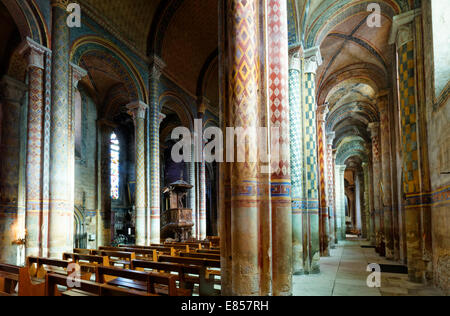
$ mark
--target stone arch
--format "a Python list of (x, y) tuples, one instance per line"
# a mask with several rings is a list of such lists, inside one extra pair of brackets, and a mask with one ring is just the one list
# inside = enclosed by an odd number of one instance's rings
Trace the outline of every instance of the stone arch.
[(71, 48), (70, 57), (71, 62), (82, 67), (80, 64), (82, 57), (89, 54), (97, 54), (104, 58), (107, 56), (111, 57), (105, 59), (113, 69), (115, 69), (121, 73), (121, 78), (123, 79), (131, 98), (130, 102), (138, 100), (148, 103), (148, 90), (144, 80), (132, 61), (127, 56), (122, 50), (112, 43), (100, 37), (94, 36), (87, 36), (80, 38), (73, 43)]

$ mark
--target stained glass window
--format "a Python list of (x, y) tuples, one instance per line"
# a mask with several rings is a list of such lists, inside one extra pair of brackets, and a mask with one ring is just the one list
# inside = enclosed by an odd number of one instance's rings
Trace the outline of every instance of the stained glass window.
[(120, 146), (119, 141), (116, 134), (112, 132), (111, 139), (111, 145), (110, 149), (111, 157), (111, 198), (115, 200), (118, 200), (120, 196), (119, 193), (119, 184), (120, 180), (119, 173)]

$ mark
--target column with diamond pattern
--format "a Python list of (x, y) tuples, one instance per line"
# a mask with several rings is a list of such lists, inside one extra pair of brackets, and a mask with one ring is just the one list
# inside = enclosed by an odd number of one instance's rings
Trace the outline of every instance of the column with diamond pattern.
[(73, 186), (70, 182), (70, 172), (68, 162), (73, 161), (74, 152), (71, 151), (70, 142), (71, 127), (72, 125), (69, 104), (69, 91), (71, 84), (69, 77), (69, 29), (66, 23), (67, 15), (67, 1), (61, 0), (52, 0), (53, 25), (52, 32), (53, 64), (52, 77), (52, 104), (50, 157), (51, 161), (50, 172), (50, 193), (49, 228), (49, 257), (60, 257), (63, 252), (71, 251), (73, 247), (73, 236), (74, 206), (73, 195), (70, 191)]
[(298, 276), (304, 272), (303, 261), (303, 235), (302, 231), (303, 223), (302, 219), (303, 213), (303, 161), (302, 122), (301, 99), (301, 61), (300, 56), (301, 52), (297, 50), (291, 54), (290, 59), (289, 82), (290, 114), (290, 128), (291, 182), (292, 186), (291, 190), (292, 206), (293, 253), (293, 273)]
[(292, 295), (292, 224), (291, 201), (290, 157), (289, 112), (289, 67), (288, 44), (287, 11), (287, 2), (283, 0), (268, 0), (267, 15), (268, 30), (267, 28), (269, 66), (268, 70), (269, 80), (268, 88), (269, 92), (270, 121), (272, 128), (279, 128), (280, 132), (279, 139), (274, 139), (279, 150), (279, 155), (274, 155), (272, 150), (272, 158), (278, 156), (278, 159), (272, 160), (271, 190), (272, 216), (273, 277), (272, 286), (273, 296)]
[(336, 212), (335, 205), (335, 196), (334, 173), (335, 169), (333, 155), (333, 145), (335, 137), (335, 132), (331, 132), (326, 135), (327, 154), (326, 158), (327, 168), (328, 198), (329, 218), (330, 245), (331, 248), (335, 248), (336, 242), (337, 244), (335, 221)]

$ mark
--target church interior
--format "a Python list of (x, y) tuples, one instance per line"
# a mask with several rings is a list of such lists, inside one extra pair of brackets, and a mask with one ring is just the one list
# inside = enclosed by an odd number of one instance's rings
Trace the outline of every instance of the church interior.
[[(449, 1), (441, 0), (76, 0), (0, 0), (0, 296), (349, 296), (446, 296), (450, 294), (450, 133), (450, 70)], [(198, 140), (183, 147), (183, 161), (172, 159), (181, 138), (173, 135), (181, 128)], [(231, 134), (232, 141), (219, 141), (232, 127), (245, 129), (248, 137)], [(259, 155), (261, 159), (233, 159), (242, 152), (244, 158)], [(205, 159), (209, 148), (216, 160)], [(76, 287), (69, 282), (76, 273)], [(262, 126), (268, 133), (255, 132)]]

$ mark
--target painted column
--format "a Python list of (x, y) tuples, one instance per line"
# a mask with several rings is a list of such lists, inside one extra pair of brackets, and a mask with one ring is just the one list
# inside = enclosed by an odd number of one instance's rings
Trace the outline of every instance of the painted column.
[(111, 203), (111, 136), (117, 126), (111, 122), (104, 120), (98, 120), (98, 130), (99, 166), (99, 182), (98, 186), (99, 198), (99, 206), (97, 216), (97, 243), (98, 247), (103, 246), (111, 246), (111, 213), (112, 215)]
[(398, 55), (398, 65), (401, 125), (403, 174), (403, 192), (405, 197), (407, 257), (410, 280), (414, 282), (423, 282), (426, 278), (427, 265), (431, 259), (430, 235), (431, 231), (430, 222), (430, 209), (423, 205), (426, 198), (425, 191), (429, 189), (426, 177), (426, 162), (424, 163), (424, 154), (420, 152), (421, 147), (426, 147), (425, 143), (420, 147), (421, 140), (421, 114), (418, 101), (421, 97), (417, 90), (419, 82), (417, 79), (421, 72), (415, 58), (421, 54), (420, 37), (415, 40), (414, 33), (421, 23), (421, 10), (413, 10), (394, 17), (393, 26), (391, 35), (390, 44), (396, 44)]
[[(221, 247), (223, 251), (222, 259), (224, 266), (222, 277), (225, 287), (225, 294), (238, 296), (245, 295), (255, 296), (260, 294), (261, 271), (259, 264), (259, 229), (258, 218), (259, 214), (258, 203), (258, 163), (233, 162), (222, 166), (223, 183), (221, 185), (221, 197), (225, 198), (221, 206)], [(238, 0), (227, 0), (221, 9), (225, 17), (221, 59), (223, 66), (221, 73), (221, 80), (224, 90), (221, 95), (222, 99), (223, 122), (224, 126), (247, 128), (256, 135), (258, 124), (259, 108), (258, 99), (259, 77), (259, 31), (258, 23), (260, 10), (258, 1)], [(250, 142), (246, 144), (245, 152), (252, 155), (258, 152), (258, 146), (256, 142)], [(227, 147), (227, 153), (231, 150), (237, 151), (238, 146), (235, 141), (232, 148)], [(232, 257), (232, 262), (227, 259)]]
[(160, 200), (161, 196), (160, 177), (160, 112), (159, 95), (160, 79), (162, 71), (165, 67), (165, 63), (162, 60), (155, 56), (152, 61), (152, 64), (150, 68), (150, 93), (149, 122), (149, 126), (148, 130), (150, 147), (150, 159), (148, 159), (150, 166), (150, 188), (150, 210), (151, 214), (149, 214), (151, 227), (149, 227), (149, 231), (147, 236), (150, 236), (150, 240), (146, 240), (147, 244), (158, 244), (161, 242), (160, 237)]
[(192, 144), (191, 151), (191, 161), (189, 164), (189, 183), (194, 187), (190, 190), (189, 195), (189, 207), (192, 211), (192, 218), (194, 225), (192, 229), (192, 238), (197, 239), (196, 232), (196, 186), (197, 188), (195, 169), (196, 171), (195, 164), (195, 159), (194, 144)]
[(362, 213), (361, 192), (361, 185), (362, 187), (361, 180), (361, 175), (358, 170), (356, 174), (355, 179), (355, 214), (356, 218), (355, 218), (354, 222), (357, 226), (355, 228), (362, 233)]
[(287, 2), (283, 0), (268, 0), (267, 22), (268, 26), (267, 33), (269, 66), (268, 70), (269, 82), (268, 86), (269, 94), (270, 123), (272, 128), (278, 128), (280, 132), (278, 139), (272, 140), (272, 145), (279, 145), (279, 157), (274, 160), (274, 148), (271, 149), (272, 155), (271, 195), (272, 215), (272, 248), (273, 252), (272, 271), (272, 292), (274, 296), (285, 296), (292, 295), (292, 231), (290, 157), (289, 108), (289, 69), (287, 11)]
[(28, 82), (29, 80), (28, 95), (27, 149), (26, 168), (26, 187), (25, 191), (26, 197), (25, 208), (26, 206), (25, 225), (28, 236), (28, 240), (25, 252), (25, 256), (42, 256), (41, 239), (41, 232), (40, 228), (42, 224), (41, 220), (43, 205), (49, 202), (42, 200), (42, 194), (43, 190), (42, 185), (43, 157), (42, 153), (44, 130), (43, 132), (44, 123), (44, 61), (45, 53), (48, 49), (28, 38), (21, 45), (19, 52), (28, 60)]
[(319, 107), (317, 112), (318, 118), (318, 149), (319, 171), (319, 186), (320, 206), (319, 210), (320, 228), (321, 255), (326, 257), (330, 255), (330, 251), (329, 247), (330, 241), (330, 218), (328, 202), (327, 179), (327, 171), (328, 167), (327, 160), (327, 151), (328, 153), (326, 134), (326, 118), (329, 112), (328, 104)]
[(51, 141), (50, 150), (51, 158), (50, 175), (50, 202), (49, 225), (49, 257), (59, 258), (62, 253), (73, 250), (73, 235), (74, 208), (73, 193), (70, 192), (73, 187), (71, 182), (69, 162), (74, 161), (74, 153), (70, 145), (70, 139), (73, 124), (69, 99), (69, 93), (72, 83), (69, 78), (69, 29), (66, 24), (67, 14), (66, 7), (68, 2), (61, 0), (52, 0), (52, 16), (53, 20), (52, 43), (53, 50), (52, 91)]
[(293, 251), (293, 271), (294, 275), (299, 275), (304, 273), (303, 258), (303, 206), (303, 150), (302, 133), (303, 127), (301, 103), (301, 63), (300, 56), (301, 52), (296, 51), (290, 55), (289, 86), (290, 108), (290, 134), (291, 176), (292, 190), (291, 188), (292, 208)]
[(384, 227), (386, 258), (392, 260), (394, 259), (394, 227), (393, 223), (394, 219), (393, 214), (392, 188), (391, 177), (391, 144), (389, 112), (389, 90), (381, 92), (378, 98), (378, 106), (380, 113), (380, 125), (382, 165), (382, 194)]
[[(198, 186), (199, 188), (199, 197), (198, 226), (198, 240), (206, 240), (207, 225), (207, 221), (206, 214), (207, 210), (206, 203), (206, 166), (205, 159), (203, 151), (205, 142), (203, 135), (197, 135), (200, 139), (199, 143), (201, 143), (201, 148), (199, 148), (198, 156), (199, 180)], [(202, 121), (202, 129), (204, 126), (204, 118), (206, 109), (209, 102), (206, 98), (202, 97), (198, 102), (199, 103), (198, 116), (199, 122)]]
[(12, 241), (25, 237), (25, 221), (19, 222), (21, 210), (19, 209), (18, 200), (19, 181), (18, 177), (19, 173), (20, 141), (20, 128), (19, 124), (21, 107), (24, 97), (28, 87), (23, 83), (5, 75), (0, 82), (1, 101), (3, 109), (2, 136), (2, 143), (0, 143), (1, 160), (0, 169), (0, 210), (3, 214), (0, 217), (0, 225), (4, 230), (0, 232), (1, 236), (0, 241), (0, 261), (12, 264), (17, 264), (16, 260), (18, 259), (19, 255), (16, 250), (16, 247), (12, 245)]
[(344, 165), (336, 165), (336, 174), (335, 178), (336, 184), (336, 202), (337, 206), (336, 207), (337, 229), (337, 237), (339, 241), (346, 241), (346, 227), (345, 204), (345, 186), (344, 179), (345, 171), (347, 167)]
[(135, 162), (136, 182), (135, 205), (136, 211), (136, 244), (142, 246), (148, 244), (147, 237), (150, 233), (147, 224), (146, 217), (146, 196), (145, 191), (146, 187), (145, 166), (145, 117), (148, 106), (142, 102), (138, 101), (127, 105), (128, 112), (133, 118), (135, 126), (135, 139), (136, 143), (135, 154), (136, 158)]
[(362, 235), (365, 238), (369, 240), (370, 240), (370, 236), (372, 235), (371, 230), (371, 224), (370, 217), (371, 219), (370, 204), (370, 195), (369, 182), (370, 184), (369, 175), (369, 165), (366, 161), (362, 164), (364, 176), (364, 203), (365, 221), (366, 233)]
[(336, 224), (335, 193), (335, 187), (334, 183), (335, 169), (333, 155), (333, 145), (335, 137), (335, 132), (331, 132), (326, 135), (327, 153), (326, 161), (327, 165), (327, 172), (328, 194), (329, 221), (330, 242), (330, 246), (333, 250), (335, 247), (337, 242), (336, 233)]
[(383, 212), (381, 191), (382, 183), (382, 172), (380, 134), (380, 123), (369, 123), (369, 130), (371, 134), (372, 141), (373, 173), (374, 199), (374, 221), (375, 227), (376, 247), (377, 251), (380, 255), (384, 256), (385, 252), (384, 233), (383, 228), (384, 225), (383, 220)]
[(303, 138), (304, 158), (303, 162), (304, 168), (304, 182), (306, 209), (304, 220), (304, 236), (307, 236), (307, 248), (305, 266), (305, 273), (318, 273), (320, 269), (319, 261), (320, 257), (319, 215), (319, 193), (318, 170), (317, 147), (317, 132), (316, 109), (317, 111), (315, 82), (317, 69), (322, 63), (322, 59), (319, 46), (304, 51), (304, 56), (305, 64), (304, 62), (303, 109)]

